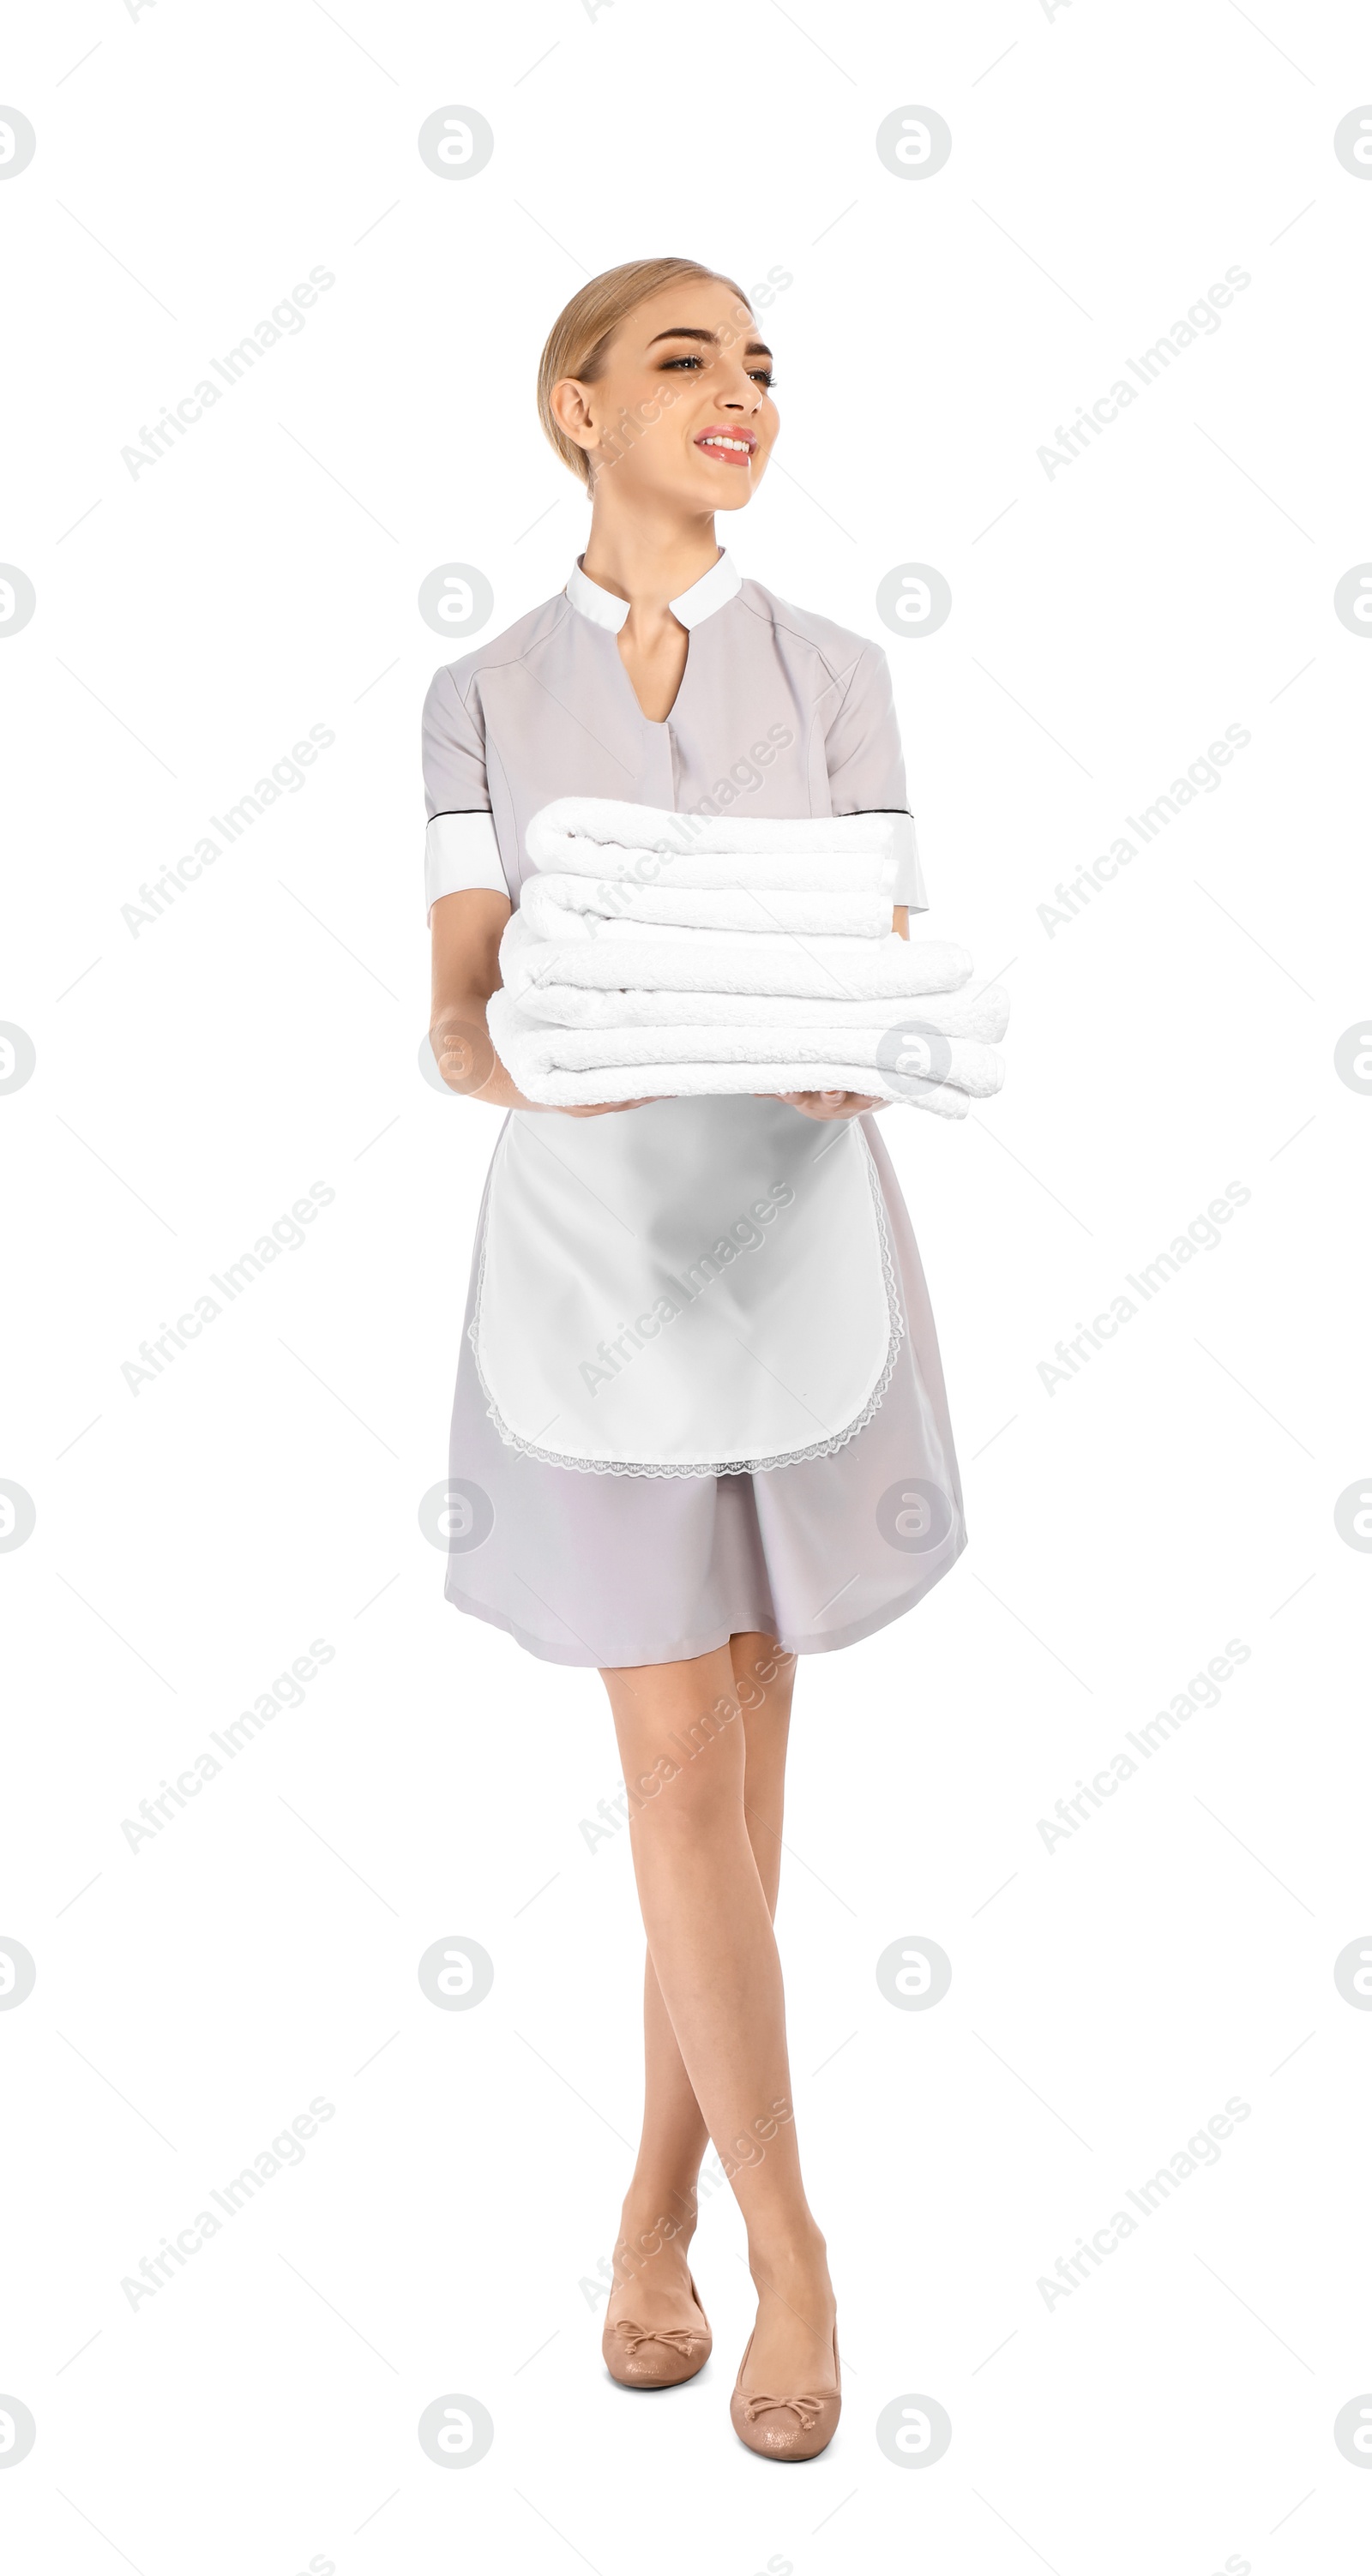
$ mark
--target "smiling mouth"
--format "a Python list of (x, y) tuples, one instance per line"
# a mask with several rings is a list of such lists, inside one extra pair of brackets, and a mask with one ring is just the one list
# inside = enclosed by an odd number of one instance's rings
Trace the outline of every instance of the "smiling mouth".
[(721, 431), (713, 431), (702, 435), (694, 442), (699, 450), (733, 466), (748, 466), (757, 441), (745, 434), (738, 435)]

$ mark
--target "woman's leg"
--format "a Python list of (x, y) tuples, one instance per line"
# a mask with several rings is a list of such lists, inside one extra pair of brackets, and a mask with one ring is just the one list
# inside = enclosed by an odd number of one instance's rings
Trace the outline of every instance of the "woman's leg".
[[(686, 2264), (696, 2223), (698, 2175), (708, 2136), (648, 1952), (644, 1980), (644, 2114), (636, 2167), (625, 2196), (614, 2260), (615, 2290), (606, 2312), (610, 2323), (623, 2314), (650, 2325), (689, 2325), (692, 2316)], [(767, 1636), (750, 1632), (730, 1639), (730, 1654), (745, 1734), (744, 1800), (747, 1831), (770, 1914), (774, 1916), (779, 1885), (785, 1766), (795, 1662)]]
[[(766, 1885), (749, 1836), (746, 1721), (728, 1648), (686, 1662), (605, 1672), (631, 1804), (631, 1831), (639, 1896), (657, 1985), (692, 2092), (703, 2113), (745, 2218), (759, 2311), (746, 2385), (781, 2392), (830, 2386), (833, 2304), (822, 2237), (808, 2208), (801, 2179), (786, 2049), (782, 1984)], [(768, 1882), (774, 1886), (776, 1833), (764, 1810), (775, 1798), (759, 1801), (752, 1828), (773, 1856)]]

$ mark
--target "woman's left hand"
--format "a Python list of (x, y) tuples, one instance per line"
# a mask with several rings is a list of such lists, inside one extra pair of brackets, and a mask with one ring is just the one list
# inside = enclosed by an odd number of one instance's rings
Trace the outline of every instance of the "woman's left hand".
[(808, 1117), (821, 1121), (849, 1118), (885, 1107), (888, 1103), (882, 1098), (843, 1091), (822, 1091), (818, 1092), (794, 1092), (773, 1096), (783, 1100)]

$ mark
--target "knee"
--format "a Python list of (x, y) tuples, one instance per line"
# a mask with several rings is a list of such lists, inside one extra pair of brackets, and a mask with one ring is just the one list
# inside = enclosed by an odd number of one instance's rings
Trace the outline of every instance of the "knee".
[(654, 1828), (680, 1836), (710, 1836), (731, 1818), (742, 1819), (745, 1753), (740, 1714), (736, 1703), (718, 1704), (673, 1728), (652, 1769), (635, 1779), (637, 1815), (652, 1819)]

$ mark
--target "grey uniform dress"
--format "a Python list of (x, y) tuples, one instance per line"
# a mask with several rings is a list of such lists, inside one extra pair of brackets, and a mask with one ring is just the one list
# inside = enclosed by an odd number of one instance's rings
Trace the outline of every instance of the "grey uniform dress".
[[(603, 1667), (684, 1660), (754, 1630), (799, 1653), (828, 1651), (869, 1635), (911, 1607), (948, 1570), (965, 1545), (961, 1491), (934, 1325), (914, 1235), (872, 1115), (842, 1136), (772, 1099), (666, 1100), (594, 1120), (514, 1111), (500, 1134), (479, 1221), (452, 1420), (447, 1598), (548, 1661)], [(554, 799), (574, 794), (735, 819), (891, 814), (903, 870), (897, 898), (925, 909), (886, 659), (875, 645), (741, 577), (726, 554), (671, 607), (690, 637), (681, 688), (665, 722), (644, 716), (617, 647), (628, 606), (574, 567), (566, 588), (492, 641), (435, 674), (423, 711), (427, 899), (485, 886), (519, 904), (529, 817)], [(495, 1207), (520, 1254), (519, 1301), (541, 1421), (550, 1357), (605, 1313), (597, 1228), (612, 1269), (615, 1230), (656, 1247), (707, 1242), (737, 1203), (740, 1172), (766, 1197), (774, 1171), (835, 1146), (861, 1156), (872, 1185), (891, 1322), (889, 1352), (860, 1411), (807, 1437), (807, 1386), (796, 1387), (796, 1433), (750, 1448), (742, 1419), (720, 1458), (683, 1465), (602, 1459), (512, 1427), (481, 1368), (478, 1304)], [(812, 1240), (788, 1324), (811, 1335), (819, 1384), (825, 1348), (845, 1333), (840, 1264), (829, 1296)], [(746, 1356), (775, 1424), (789, 1400), (755, 1335)], [(787, 1314), (781, 1227), (768, 1244), (774, 1317)], [(692, 1341), (678, 1325), (672, 1340), (678, 1414), (683, 1361), (689, 1375)], [(728, 1286), (712, 1292), (711, 1329), (728, 1329)], [(555, 1163), (561, 1199), (540, 1202), (538, 1174)], [(635, 1380), (651, 1410), (653, 1358), (645, 1349)], [(711, 1205), (712, 1177), (728, 1168), (727, 1204)], [(787, 1332), (784, 1376), (796, 1379), (795, 1334)], [(718, 1387), (701, 1385), (701, 1407), (719, 1413)], [(571, 1192), (576, 1223), (558, 1230)]]

